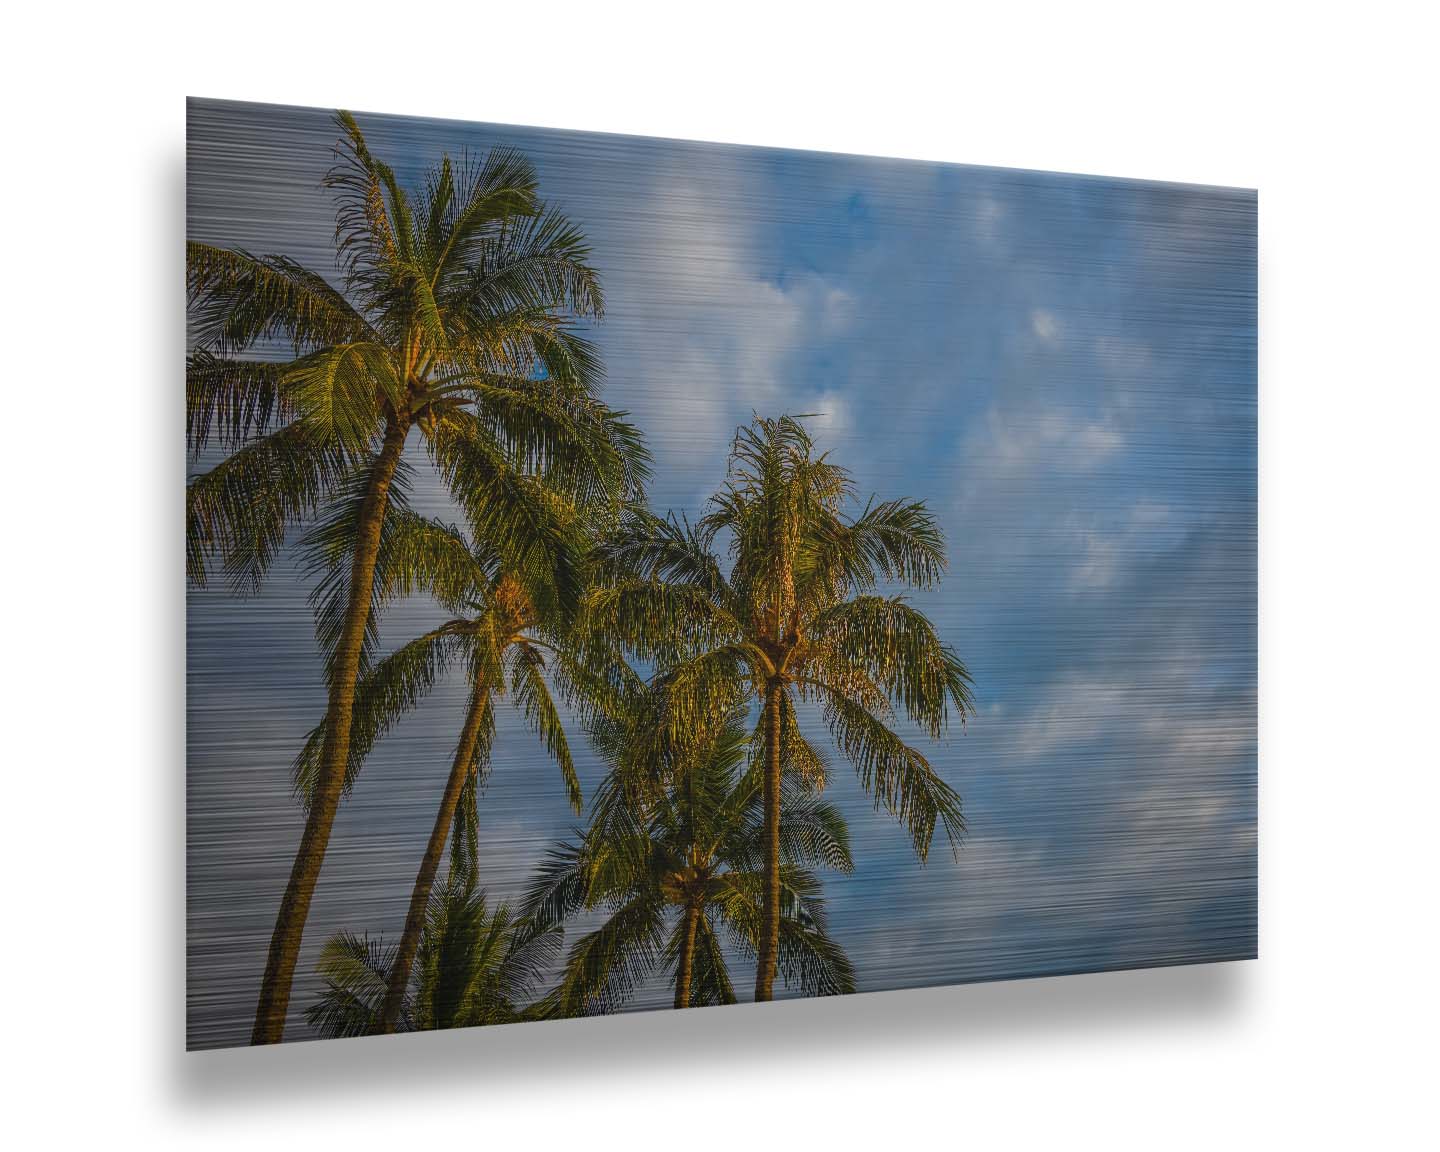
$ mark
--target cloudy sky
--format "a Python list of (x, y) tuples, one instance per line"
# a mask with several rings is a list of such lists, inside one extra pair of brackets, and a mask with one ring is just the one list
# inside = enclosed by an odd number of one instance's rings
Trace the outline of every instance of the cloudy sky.
[[(643, 427), (656, 460), (653, 508), (697, 515), (724, 475), (727, 441), (751, 413), (807, 413), (820, 444), (851, 469), (861, 493), (924, 499), (947, 531), (951, 568), (940, 588), (914, 597), (972, 669), (980, 708), (971, 725), (925, 751), (964, 797), (971, 834), (956, 860), (940, 850), (921, 868), (900, 828), (876, 812), (837, 760), (831, 790), (852, 821), (857, 871), (827, 882), (833, 925), (867, 989), (1251, 956), (1256, 952), (1256, 197), (1245, 191), (360, 115), (370, 146), (412, 184), (439, 155), (514, 144), (538, 165), (543, 193), (584, 227), (605, 283), (608, 316), (595, 333), (608, 369), (607, 399)], [(216, 590), (188, 595), (189, 1041), (193, 1047), (243, 1042), (301, 820), (288, 791), (288, 761), (325, 706), (302, 580), (283, 559), (261, 595), (239, 602)], [(196, 101), (188, 121), (187, 224), (191, 239), (290, 255), (333, 277), (332, 206), (319, 186), (336, 134), (328, 112)], [(396, 936), (455, 738), (462, 697), (443, 689), (378, 749), (339, 817), (306, 935), (289, 1036), (301, 1037), (315, 951), (335, 928)], [(482, 867), (492, 892), (514, 896), (548, 842), (573, 823), (555, 772), (520, 725), (503, 721), (482, 812)], [(381, 635), (393, 647), (433, 617), (418, 601), (388, 615)], [(416, 503), (440, 510), (438, 484), (419, 468)]]

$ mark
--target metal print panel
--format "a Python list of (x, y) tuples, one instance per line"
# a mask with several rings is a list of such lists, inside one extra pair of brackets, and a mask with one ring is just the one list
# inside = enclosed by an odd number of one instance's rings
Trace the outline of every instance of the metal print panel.
[(1256, 955), (1256, 195), (1247, 191), (196, 100), (189, 104), (187, 159), (187, 1044), (193, 1048), (363, 1035), (1239, 958)]

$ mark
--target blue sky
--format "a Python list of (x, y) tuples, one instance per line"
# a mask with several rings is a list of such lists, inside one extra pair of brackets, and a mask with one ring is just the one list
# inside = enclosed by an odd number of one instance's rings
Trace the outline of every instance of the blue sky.
[[(808, 413), (819, 442), (853, 471), (861, 493), (924, 499), (946, 530), (952, 567), (940, 588), (914, 596), (972, 669), (980, 708), (972, 724), (925, 751), (964, 797), (971, 834), (957, 861), (939, 850), (920, 868), (901, 830), (872, 807), (837, 758), (831, 791), (851, 817), (858, 870), (828, 883), (834, 929), (858, 967), (862, 989), (1248, 956), (1256, 951), (1256, 195), (1244, 191), (360, 115), (371, 146), (411, 184), (439, 154), (514, 144), (538, 165), (543, 193), (584, 227), (605, 283), (608, 316), (594, 333), (608, 365), (607, 399), (642, 426), (657, 461), (652, 506), (696, 515), (723, 476), (728, 438), (752, 411)], [(284, 560), (261, 596), (241, 602), (216, 591), (189, 594), (189, 965), (192, 1046), (242, 1041), (300, 820), (288, 798), (287, 763), (324, 706), (302, 583)], [(328, 112), (197, 102), (189, 118), (187, 227), (192, 239), (291, 255), (330, 275), (331, 207), (319, 185), (335, 136)], [(335, 927), (395, 935), (453, 744), (459, 690), (442, 690), (379, 749), (340, 815), (306, 938), (302, 973)], [(481, 815), (483, 862), (493, 890), (513, 895), (548, 842), (572, 823), (556, 775), (521, 727), (504, 722)], [(415, 602), (386, 617), (385, 643), (403, 642), (432, 610)], [(420, 469), (418, 503), (442, 509), (437, 483)], [(292, 1015), (314, 988), (299, 980)]]

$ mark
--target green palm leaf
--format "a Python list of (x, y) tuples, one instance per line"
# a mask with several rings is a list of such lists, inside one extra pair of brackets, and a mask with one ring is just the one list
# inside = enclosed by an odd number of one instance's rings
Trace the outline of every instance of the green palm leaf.
[[(350, 752), (344, 782), (344, 790), (348, 793), (375, 744), (406, 714), (414, 709), (431, 690), (449, 667), (467, 652), (471, 644), (460, 623), (450, 622), (411, 641), (378, 662), (357, 684), (350, 730)], [(311, 731), (292, 765), (292, 782), (296, 795), (308, 809), (317, 783), (326, 724), (324, 720)], [(489, 739), (493, 734), (493, 722), (482, 730), (482, 744), (488, 756)]]
[(281, 385), (281, 379), (288, 366), (286, 362), (224, 357), (216, 355), (204, 349), (196, 349), (186, 358), (187, 443), (196, 459), (210, 445), (212, 437), (227, 451), (232, 451), (254, 438), (267, 434), (294, 417), (295, 409)]
[(578, 813), (583, 803), (583, 796), (559, 713), (544, 678), (545, 660), (533, 643), (521, 641), (510, 648), (512, 699), (543, 743), (547, 752), (560, 768), (571, 807)]
[(364, 1036), (374, 1032), (386, 988), (386, 977), (394, 958), (394, 948), (385, 946), (383, 941), (342, 932), (328, 940), (322, 949), (317, 969), (325, 983), (325, 989), (315, 1003), (306, 1008), (306, 1019), (310, 1026), (322, 1036), (333, 1038)]
[(230, 588), (237, 593), (257, 591), (271, 562), (283, 546), (288, 529), (313, 515), (333, 496), (352, 469), (354, 459), (337, 445), (317, 446), (302, 426), (292, 424), (242, 447), (211, 469), (194, 477), (187, 483), (186, 504), (187, 578), (199, 587), (209, 583), (212, 557), (218, 553)]
[(256, 256), (244, 251), (191, 242), (187, 244), (187, 284), (191, 332), (197, 344), (224, 354), (242, 351), (262, 341), (286, 341), (297, 351), (370, 338), (374, 333), (369, 323), (340, 292), (320, 275), (283, 256)]
[(965, 831), (960, 795), (936, 773), (924, 756), (904, 743), (883, 721), (838, 692), (821, 689), (824, 716), (843, 754), (852, 762), (865, 789), (874, 797), (876, 807), (885, 809), (898, 819), (910, 833), (915, 852), (922, 862), (926, 859), (937, 823), (942, 827), (953, 849), (957, 851)]

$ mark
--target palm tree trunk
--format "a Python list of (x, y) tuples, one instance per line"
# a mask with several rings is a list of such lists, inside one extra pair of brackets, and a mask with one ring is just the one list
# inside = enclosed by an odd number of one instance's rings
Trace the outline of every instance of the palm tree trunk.
[(764, 877), (755, 994), (756, 1002), (770, 1001), (777, 964), (780, 906), (781, 708), (784, 684), (776, 679), (767, 685), (765, 712), (766, 722), (764, 796)]
[(676, 1009), (688, 1008), (690, 1004), (694, 951), (700, 915), (700, 905), (692, 900), (687, 902), (684, 914), (684, 931), (678, 965), (675, 1000), (674, 1005)]
[(398, 1022), (413, 963), (424, 926), (431, 891), (466, 781), (472, 769), (474, 754), (486, 708), (488, 691), (478, 682), (473, 689), (468, 713), (456, 750), (449, 778), (415, 882), (405, 925), (395, 960), (390, 972), (379, 1027), (381, 1033), (393, 1033)]
[(335, 670), (329, 689), (325, 734), (316, 786), (290, 876), (273, 931), (252, 1034), (252, 1044), (279, 1043), (283, 1037), (292, 983), (311, 900), (318, 880), (343, 786), (348, 759), (353, 702), (361, 650), (370, 612), (374, 573), (389, 491), (404, 448), (408, 424), (392, 417), (387, 422), (382, 449), (373, 467), (359, 517), (344, 627), (336, 653)]

